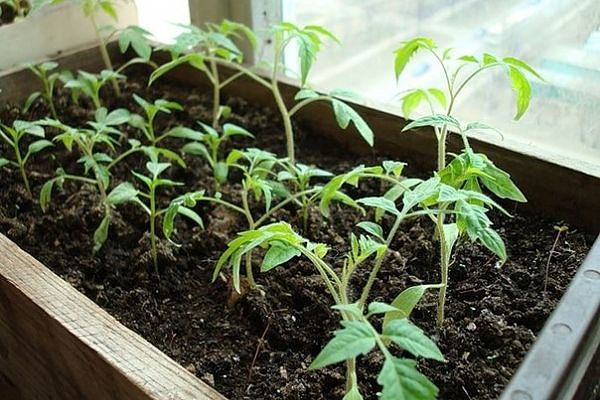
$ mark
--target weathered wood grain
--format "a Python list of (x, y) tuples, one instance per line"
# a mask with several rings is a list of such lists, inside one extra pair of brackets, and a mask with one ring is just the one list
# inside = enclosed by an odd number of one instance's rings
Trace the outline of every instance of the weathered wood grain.
[(125, 327), (5, 237), (0, 235), (0, 392), (3, 399), (11, 399), (13, 394), (24, 400), (62, 400), (103, 399), (145, 400), (154, 399), (177, 400), (224, 400), (222, 396), (195, 377), (139, 336)]

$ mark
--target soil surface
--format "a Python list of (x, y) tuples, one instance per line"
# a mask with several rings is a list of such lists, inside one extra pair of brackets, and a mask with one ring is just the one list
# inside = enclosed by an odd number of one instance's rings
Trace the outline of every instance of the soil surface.
[[(160, 244), (160, 280), (154, 275), (148, 250), (147, 221), (141, 211), (132, 204), (118, 208), (107, 242), (97, 255), (92, 255), (92, 235), (103, 215), (93, 186), (69, 183), (55, 193), (48, 213), (42, 213), (36, 199), (42, 185), (59, 165), (70, 172), (82, 172), (76, 156), (59, 145), (51, 158), (46, 151), (35, 157), (29, 168), (35, 199), (28, 197), (17, 172), (3, 167), (0, 200), (0, 231), (150, 342), (231, 399), (341, 399), (345, 379), (342, 365), (312, 372), (306, 368), (339, 326), (339, 318), (317, 272), (303, 259), (295, 259), (257, 279), (265, 293), (252, 292), (233, 302), (227, 275), (210, 284), (214, 264), (236, 232), (246, 229), (243, 219), (221, 207), (197, 206), (207, 226), (204, 231), (181, 220), (177, 226), (177, 238), (184, 245), (177, 249), (165, 242)], [(593, 242), (593, 238), (566, 222), (522, 215), (516, 205), (508, 205), (515, 218), (508, 219), (492, 214), (495, 226), (507, 243), (509, 259), (502, 267), (486, 249), (462, 242), (451, 268), (446, 320), (442, 330), (435, 327), (435, 293), (425, 297), (411, 318), (434, 338), (447, 359), (446, 363), (419, 361), (419, 369), (439, 386), (441, 399), (496, 399), (508, 382)], [(372, 300), (391, 301), (400, 291), (414, 284), (439, 282), (436, 243), (432, 241), (432, 226), (425, 218), (405, 222), (393, 245), (373, 292)], [(148, 99), (164, 98), (181, 102), (186, 110), (157, 118), (159, 129), (179, 124), (194, 127), (197, 121), (210, 119), (210, 95), (164, 84), (146, 88), (145, 79), (131, 77), (120, 100), (104, 92), (105, 103), (109, 108), (126, 107), (141, 112), (128, 94), (137, 93)], [(244, 126), (256, 135), (256, 141), (233, 140), (235, 147), (259, 147), (284, 155), (284, 143), (277, 114), (233, 97), (226, 102), (234, 109), (230, 121)], [(335, 205), (330, 220), (323, 220), (314, 209), (307, 234), (310, 239), (327, 243), (332, 248), (327, 259), (340, 268), (347, 239), (362, 216), (351, 210)], [(298, 160), (340, 173), (360, 163), (374, 165), (386, 159), (383, 154), (361, 159), (335, 154), (336, 145), (298, 127)], [(173, 166), (166, 176), (185, 183), (188, 189), (214, 190), (210, 170), (200, 158), (187, 157), (188, 169)], [(376, 353), (359, 358), (361, 388), (367, 399), (375, 399), (378, 388), (376, 377), (383, 359)], [(68, 94), (60, 92), (55, 103), (65, 123), (83, 126), (93, 113), (88, 107), (70, 105)], [(16, 118), (31, 119), (48, 116), (48, 109), (40, 100), (26, 116), (16, 106), (5, 109), (0, 116), (4, 124)], [(129, 169), (144, 172), (144, 157), (132, 157), (113, 175), (113, 186), (124, 180), (133, 181)], [(556, 225), (567, 225), (569, 230), (561, 234), (549, 264), (548, 290), (543, 292), (545, 267), (557, 235)], [(380, 186), (367, 182), (351, 192), (360, 196), (381, 195)], [(239, 176), (232, 175), (233, 183), (222, 186), (223, 197), (236, 199)], [(276, 215), (299, 227), (300, 216), (291, 207)], [(368, 274), (366, 266), (351, 283), (350, 293), (355, 296)], [(132, 128), (124, 129), (130, 137), (140, 137)], [(177, 148), (183, 143), (174, 141), (168, 144)], [(9, 151), (3, 144), (2, 155)]]

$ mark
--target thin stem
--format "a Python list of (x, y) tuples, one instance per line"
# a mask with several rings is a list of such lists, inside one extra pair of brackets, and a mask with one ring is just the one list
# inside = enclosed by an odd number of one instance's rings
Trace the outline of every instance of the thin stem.
[(275, 212), (291, 202), (296, 200), (300, 197), (317, 191), (317, 189), (309, 189), (295, 194), (287, 198), (279, 203), (273, 207), (255, 222), (255, 226), (259, 226), (262, 224)]
[(26, 190), (31, 198), (32, 194), (29, 181), (25, 170), (25, 164), (22, 158), (19, 147), (19, 142), (17, 139), (14, 143), (14, 147), (15, 153), (16, 158), (22, 178), (26, 188)]
[(238, 72), (221, 82), (219, 86), (221, 89), (223, 88), (232, 82), (245, 74), (244, 72), (240, 71), (238, 71)]
[(562, 227), (561, 227), (558, 231), (551, 249), (545, 266), (545, 275), (543, 293), (546, 295), (549, 276), (549, 269), (552, 256), (555, 251), (557, 245), (560, 237), (561, 232), (562, 232), (567, 229)]
[[(367, 301), (372, 287), (375, 281), (376, 277), (387, 254), (387, 250), (381, 257), (377, 259), (373, 268), (370, 273), (368, 280), (361, 294), (358, 304), (359, 308), (363, 309)], [(386, 250), (390, 247), (391, 243), (397, 232), (401, 223), (404, 219), (404, 214), (400, 214), (396, 219), (386, 239)]]
[(436, 322), (438, 327), (442, 326), (444, 321), (444, 317), (447, 287), (448, 285), (448, 278), (450, 255), (448, 250), (447, 241), (443, 227), (444, 221), (443, 214), (438, 214), (437, 222), (436, 225), (439, 237), (440, 249), (440, 259), (441, 281), (440, 290), (438, 294), (437, 316), (437, 320)]
[(220, 88), (220, 80), (216, 62), (213, 60), (210, 61), (210, 66), (212, 73), (212, 80), (211, 80), (213, 87), (213, 100), (212, 123), (212, 127), (216, 130), (219, 124), (220, 95), (221, 97)]
[(310, 260), (317, 269), (320, 274), (330, 293), (336, 305), (337, 304), (344, 304), (341, 299), (333, 284), (332, 283), (330, 277), (334, 280), (339, 289), (342, 285), (342, 283), (331, 267), (319, 258), (309, 251), (302, 246), (295, 247)]
[(117, 164), (125, 158), (134, 153), (142, 150), (142, 148), (141, 147), (137, 147), (135, 148), (131, 148), (121, 154), (111, 162), (108, 164), (107, 169), (109, 170), (116, 166)]
[(53, 103), (53, 88), (51, 88), (49, 80), (44, 71), (44, 77), (43, 82), (46, 100), (49, 106), (51, 114), (55, 120), (59, 120), (56, 109)]
[(209, 56), (204, 59), (209, 61), (213, 60), (219, 65), (234, 68), (259, 84), (270, 90), (271, 90), (271, 83), (267, 79), (263, 78), (254, 72), (250, 69), (240, 64), (236, 63), (231, 63), (220, 59), (215, 57)]
[[(244, 182), (242, 193), (242, 201), (244, 213), (246, 217), (249, 226), (249, 230), (255, 230), (255, 223), (249, 207), (248, 196), (248, 191), (245, 183)], [(250, 288), (255, 289), (256, 285), (252, 269), (252, 263), (251, 261), (252, 251), (246, 253), (245, 261), (246, 275)]]
[[(97, 38), (102, 59), (107, 69), (111, 71), (114, 71), (113, 65), (107, 50), (106, 44), (100, 34), (96, 19), (95, 20), (94, 10), (90, 14), (90, 18), (96, 33)], [(112, 77), (111, 82), (116, 95), (119, 97), (121, 96), (121, 92), (116, 79)]]
[(289, 116), (291, 117), (302, 108), (307, 105), (314, 102), (319, 101), (327, 101), (331, 100), (331, 96), (321, 95), (319, 96), (305, 99), (296, 104), (289, 112)]
[(154, 185), (150, 185), (150, 233), (151, 249), (151, 253), (156, 274), (159, 276), (158, 265), (158, 260), (156, 240), (155, 230), (156, 208), (155, 189)]

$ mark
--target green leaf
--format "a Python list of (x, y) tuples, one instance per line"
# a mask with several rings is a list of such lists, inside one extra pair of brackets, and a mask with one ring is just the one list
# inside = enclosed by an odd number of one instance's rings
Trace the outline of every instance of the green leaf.
[(401, 213), (396, 207), (394, 202), (387, 199), (383, 197), (367, 197), (356, 200), (358, 201), (356, 202), (370, 207), (377, 208), (381, 209), (390, 213), (397, 216)]
[(351, 121), (352, 122), (362, 138), (372, 147), (374, 144), (374, 135), (371, 129), (363, 119), (355, 110), (345, 103), (339, 100), (332, 98), (331, 101), (336, 119), (339, 125), (342, 129), (346, 129)]
[(372, 350), (376, 343), (375, 338), (375, 334), (369, 324), (363, 321), (342, 321), (343, 329), (336, 331), (334, 336), (313, 361), (309, 368), (312, 369), (319, 369), (331, 364), (354, 358), (361, 354), (365, 354)]
[(168, 163), (148, 162), (147, 161), (146, 166), (147, 170), (152, 174), (154, 178), (158, 177), (159, 175), (171, 166), (172, 165)]
[(46, 182), (42, 187), (40, 191), (40, 196), (39, 198), (40, 206), (43, 212), (47, 212), (47, 207), (51, 200), (53, 187), (55, 182), (56, 182), (56, 178), (53, 178)]
[(364, 400), (363, 396), (360, 394), (359, 389), (357, 386), (353, 386), (345, 395), (342, 400)]
[(111, 1), (106, 0), (104, 1), (100, 1), (99, 5), (103, 11), (115, 21), (118, 21), (118, 14)]
[(499, 197), (508, 199), (519, 202), (527, 202), (527, 200), (523, 194), (519, 189), (512, 181), (509, 174), (495, 166), (487, 157), (484, 157), (485, 166), (482, 171), (486, 176), (480, 176), (480, 179), (484, 185), (486, 187), (492, 192)]
[(227, 163), (222, 161), (218, 161), (214, 166), (214, 171), (213, 169), (215, 180), (220, 184), (222, 184), (227, 181), (228, 174), (229, 170), (229, 167)]
[(196, 142), (191, 142), (184, 145), (181, 149), (181, 151), (187, 154), (196, 155), (204, 157), (207, 160), (211, 160), (208, 162), (212, 162), (210, 153), (204, 144)]
[(367, 221), (361, 221), (356, 225), (360, 228), (364, 230), (374, 236), (378, 238), (383, 240), (383, 230), (381, 226), (373, 222)]
[(5, 158), (0, 158), (0, 167), (3, 167), (7, 165), (11, 164), (11, 161)]
[(438, 388), (423, 375), (417, 371), (415, 361), (411, 360), (388, 357), (385, 361), (382, 369), (378, 377), (377, 382), (384, 387), (379, 398), (381, 400), (435, 400), (438, 393)]
[(383, 161), (382, 165), (385, 171), (388, 175), (391, 174), (396, 177), (400, 177), (404, 168), (407, 164), (403, 162), (394, 161), (390, 160), (385, 160), (387, 161)]
[(421, 103), (421, 102), (425, 100), (425, 94), (423, 90), (419, 89), (415, 89), (402, 97), (402, 115), (408, 119), (412, 113)]
[(425, 335), (423, 331), (412, 323), (407, 319), (397, 319), (389, 322), (384, 328), (383, 335), (402, 348), (417, 357), (422, 357), (439, 361), (444, 361), (444, 357), (435, 343)]
[(185, 127), (179, 126), (173, 128), (169, 131), (168, 136), (172, 137), (181, 138), (185, 139), (198, 141), (203, 140), (204, 133)]
[(100, 250), (103, 245), (108, 237), (108, 233), (111, 217), (110, 213), (106, 213), (100, 224), (93, 234), (93, 239), (94, 243), (93, 252), (95, 253)]
[(520, 70), (513, 66), (508, 66), (509, 74), (513, 90), (516, 92), (516, 98), (517, 112), (514, 118), (515, 120), (519, 120), (524, 114), (527, 110), (530, 102), (531, 96), (531, 86), (528, 80), (525, 76)]
[(193, 210), (187, 207), (183, 206), (180, 205), (177, 210), (179, 214), (187, 218), (198, 225), (201, 229), (204, 229), (204, 226), (203, 221), (199, 214), (198, 214)]
[(300, 89), (296, 94), (294, 98), (294, 100), (299, 101), (305, 99), (311, 98), (315, 98), (319, 96), (316, 92), (310, 89)]
[(105, 200), (107, 204), (112, 205), (116, 205), (132, 201), (138, 196), (139, 192), (131, 183), (127, 182), (123, 182), (114, 188), (107, 196)]
[(263, 262), (261, 266), (261, 272), (266, 272), (280, 265), (285, 263), (291, 259), (300, 255), (300, 251), (290, 244), (283, 242), (272, 242), (271, 246), (264, 256)]
[(32, 143), (28, 146), (28, 150), (27, 154), (34, 154), (46, 148), (54, 146), (54, 144), (48, 140), (39, 140)]
[(438, 102), (442, 107), (446, 108), (447, 102), (445, 94), (443, 91), (437, 88), (430, 88), (426, 90), (438, 101)]
[(386, 303), (374, 301), (369, 304), (368, 308), (368, 312), (370, 315), (377, 314), (383, 314), (385, 313), (397, 311), (397, 309), (391, 305), (390, 305)]
[(394, 66), (396, 79), (398, 79), (401, 74), (412, 57), (418, 50), (423, 49), (427, 49), (432, 50), (435, 48), (435, 44), (431, 39), (422, 37), (418, 37), (411, 40), (403, 42), (401, 47), (395, 50), (395, 57)]
[(23, 108), (23, 112), (27, 112), (34, 103), (41, 95), (41, 93), (39, 92), (35, 92), (30, 95), (29, 95), (24, 104)]
[(151, 34), (147, 31), (137, 26), (129, 26), (122, 30), (119, 36), (118, 42), (121, 53), (125, 53), (130, 46), (131, 46), (137, 55), (145, 60), (149, 60), (152, 53), (152, 48), (150, 45), (148, 38)]
[(497, 232), (491, 228), (488, 227), (478, 232), (478, 237), (484, 246), (490, 250), (500, 258), (502, 263), (506, 262), (507, 256), (506, 250), (504, 242)]
[(456, 223), (451, 223), (449, 224), (443, 224), (443, 229), (445, 240), (445, 246), (448, 257), (452, 254), (452, 250), (459, 236), (460, 232)]
[(544, 81), (544, 78), (536, 71), (530, 65), (523, 61), (514, 57), (505, 57), (502, 61), (506, 64), (513, 66), (522, 70), (524, 70), (541, 80)]
[(250, 132), (243, 128), (234, 124), (228, 123), (227, 123), (223, 125), (223, 136), (227, 137), (234, 136), (242, 136), (251, 138), (255, 137)]
[(204, 58), (201, 54), (195, 53), (191, 53), (175, 59), (169, 62), (162, 65), (153, 71), (149, 79), (148, 86), (150, 86), (159, 78), (168, 72), (180, 65), (188, 63), (193, 67), (200, 70), (205, 70)]
[(438, 127), (449, 126), (455, 128), (459, 133), (461, 130), (460, 123), (454, 117), (442, 114), (434, 114), (436, 115), (427, 116), (419, 118), (413, 121), (407, 125), (402, 129), (402, 132), (409, 130), (414, 128), (427, 126)]
[(408, 318), (427, 290), (430, 289), (439, 287), (439, 285), (420, 285), (410, 287), (401, 292), (393, 301), (391, 304), (396, 310), (386, 313), (384, 317), (383, 328), (392, 321), (398, 319), (403, 319)]
[(362, 310), (359, 308), (357, 303), (352, 303), (350, 304), (338, 304), (331, 307), (333, 309), (343, 312), (348, 313), (358, 318), (362, 317)]

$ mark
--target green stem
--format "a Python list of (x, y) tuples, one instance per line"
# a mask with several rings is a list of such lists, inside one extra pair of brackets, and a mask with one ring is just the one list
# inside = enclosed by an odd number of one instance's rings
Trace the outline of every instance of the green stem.
[[(359, 308), (363, 309), (366, 304), (369, 295), (372, 287), (375, 281), (376, 277), (387, 254), (387, 250), (381, 257), (377, 259), (373, 268), (370, 273), (368, 280), (361, 294), (358, 304)], [(400, 214), (396, 219), (386, 239), (386, 248), (389, 248), (393, 239), (394, 238), (401, 223), (404, 219), (404, 214)]]
[[(90, 14), (90, 18), (92, 22), (97, 38), (102, 59), (107, 69), (111, 71), (114, 71), (113, 65), (108, 52), (105, 41), (103, 39), (100, 34), (96, 19), (95, 20), (94, 10)], [(115, 94), (119, 97), (121, 96), (121, 92), (116, 79), (112, 77), (111, 81)]]
[(212, 123), (212, 127), (217, 130), (219, 123), (219, 119), (220, 99), (221, 95), (220, 90), (220, 80), (216, 62), (213, 60), (210, 61), (210, 66), (212, 73), (212, 77), (211, 81), (213, 86), (213, 100)]
[[(248, 191), (245, 183), (244, 182), (242, 193), (242, 201), (244, 213), (246, 217), (249, 226), (249, 230), (255, 230), (255, 223), (249, 207), (248, 196)], [(246, 275), (250, 288), (252, 289), (256, 288), (256, 284), (253, 273), (252, 268), (251, 255), (252, 257), (252, 251), (246, 253), (245, 261)]]
[(159, 276), (158, 265), (158, 254), (157, 250), (155, 229), (156, 211), (155, 186), (151, 184), (150, 189), (150, 233), (151, 249), (151, 253), (156, 274)]
[(332, 97), (324, 95), (319, 96), (305, 99), (296, 104), (289, 112), (289, 116), (292, 117), (294, 114), (307, 105), (318, 101), (330, 101)]
[(24, 183), (26, 188), (26, 190), (31, 198), (32, 194), (29, 181), (25, 170), (25, 162), (24, 164), (20, 151), (19, 146), (19, 142), (18, 140), (14, 142), (14, 146), (15, 154), (18, 166)]
[(51, 114), (55, 120), (59, 120), (56, 109), (53, 102), (53, 90), (50, 86), (47, 76), (46, 75), (44, 80), (43, 78), (44, 89), (46, 100), (49, 106)]
[(108, 164), (107, 168), (108, 170), (112, 169), (116, 165), (125, 158), (134, 153), (138, 151), (141, 151), (142, 149), (141, 147), (137, 147), (135, 148), (131, 148), (123, 153), (121, 154), (110, 163)]
[(308, 195), (318, 190), (313, 188), (314, 189), (309, 189), (295, 194), (287, 198), (279, 203), (273, 207), (255, 222), (255, 226), (259, 226), (263, 224), (267, 219), (277, 211), (286, 205), (293, 201), (296, 201), (299, 197)]
[(438, 216), (436, 226), (439, 235), (440, 251), (440, 267), (441, 275), (440, 290), (438, 294), (437, 317), (436, 323), (439, 328), (443, 325), (444, 319), (446, 296), (448, 283), (449, 267), (450, 255), (448, 251), (447, 240), (443, 227), (444, 223), (444, 214), (440, 213)]

